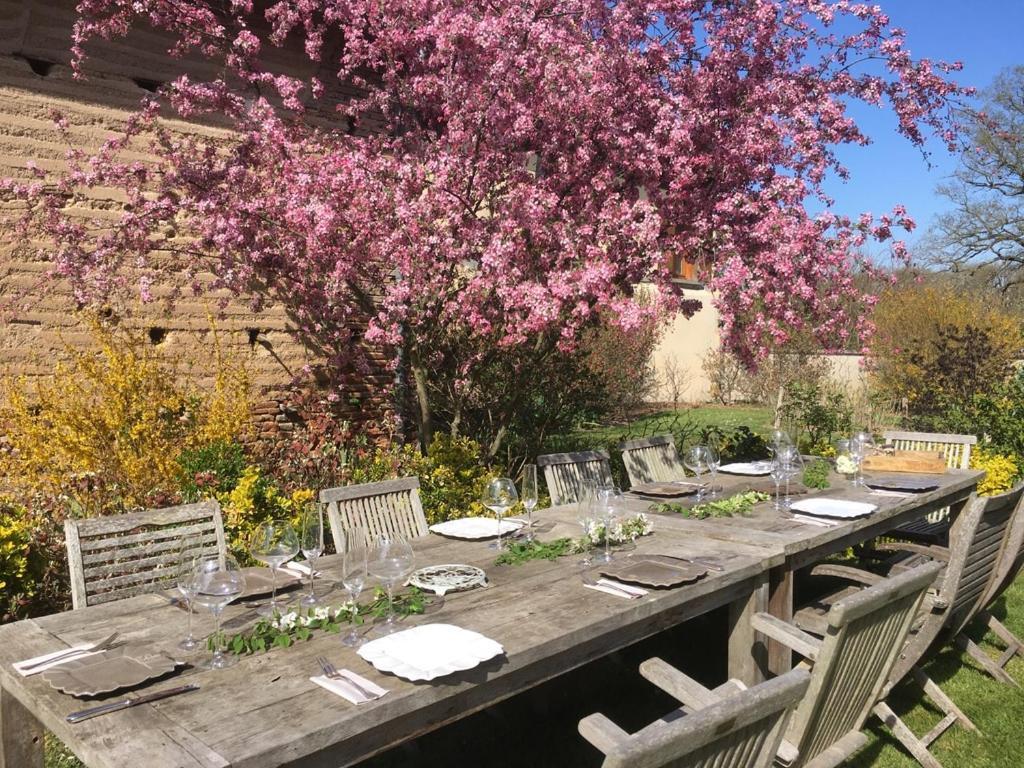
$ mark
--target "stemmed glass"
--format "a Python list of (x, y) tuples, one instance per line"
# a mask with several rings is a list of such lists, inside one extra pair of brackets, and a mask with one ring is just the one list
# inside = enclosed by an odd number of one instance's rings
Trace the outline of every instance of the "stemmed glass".
[(481, 503), (496, 515), (498, 533), (496, 541), (491, 544), (491, 548), (499, 550), (503, 548), (501, 525), (502, 517), (518, 500), (518, 496), (514, 482), (509, 478), (501, 477), (490, 480), (482, 495)]
[(701, 445), (691, 446), (685, 453), (683, 459), (683, 463), (686, 468), (693, 472), (698, 484), (697, 499), (697, 503), (700, 503), (703, 499), (705, 489), (700, 480), (702, 473), (708, 468), (706, 447)]
[[(792, 464), (797, 450), (791, 445), (779, 445), (773, 452), (771, 476), (775, 484), (775, 511), (781, 511), (784, 507), (788, 509), (789, 499), (789, 482)], [(780, 486), (785, 479), (787, 488), (785, 503), (780, 501)]]
[(857, 470), (852, 484), (855, 486), (865, 486), (863, 475), (862, 462), (874, 446), (873, 436), (868, 432), (863, 431), (855, 434), (850, 441), (850, 453), (851, 457), (854, 461)]
[(316, 560), (322, 555), (324, 548), (323, 513), (322, 506), (314, 500), (306, 506), (302, 519), (302, 529), (300, 547), (310, 570), (309, 579), (309, 593), (300, 600), (302, 606), (316, 606), (322, 601), (315, 595), (314, 576), (316, 568)]
[(398, 628), (393, 602), (394, 587), (412, 571), (414, 555), (411, 545), (402, 537), (385, 535), (379, 538), (369, 553), (367, 563), (369, 573), (379, 579), (386, 587), (388, 599), (388, 613), (385, 621), (378, 629), (378, 634), (384, 635), (392, 633)]
[(178, 644), (178, 648), (185, 651), (193, 651), (201, 644), (193, 635), (193, 603), (198, 586), (195, 569), (201, 556), (197, 550), (189, 548), (186, 544), (186, 548), (179, 561), (176, 586), (181, 596), (188, 614), (187, 623), (187, 636)]
[(235, 660), (223, 653), (223, 640), (220, 629), (221, 615), (225, 606), (242, 594), (245, 588), (245, 578), (233, 556), (227, 555), (212, 554), (200, 557), (194, 570), (195, 593), (192, 599), (194, 603), (211, 611), (215, 618), (214, 651), (212, 657), (202, 665), (210, 669), (221, 669), (231, 666)]
[(792, 504), (792, 499), (790, 493), (790, 484), (793, 479), (800, 475), (803, 470), (804, 464), (803, 459), (798, 450), (793, 446), (789, 446), (783, 449), (789, 459), (785, 464), (785, 497), (783, 501), (783, 505), (787, 510), (791, 508)]
[(271, 569), (273, 588), (271, 602), (258, 608), (257, 613), (265, 617), (273, 616), (275, 612), (281, 613), (283, 605), (277, 602), (276, 596), (277, 584), (276, 576), (278, 568), (299, 553), (299, 537), (292, 526), (287, 520), (279, 519), (262, 524), (255, 530), (251, 542), (250, 553), (255, 559), (268, 565)]
[(706, 463), (711, 475), (710, 486), (708, 496), (710, 498), (715, 498), (717, 495), (716, 485), (717, 472), (720, 465), (720, 457), (718, 451), (710, 444), (704, 445)]
[(532, 513), (538, 502), (537, 475), (537, 468), (535, 464), (526, 464), (523, 469), (522, 488), (520, 499), (527, 512), (527, 532), (526, 539), (531, 542), (534, 539)]
[(611, 531), (622, 510), (623, 498), (621, 492), (613, 487), (603, 487), (598, 489), (593, 498), (593, 506), (596, 519), (603, 523), (604, 529), (604, 552), (595, 557), (598, 562), (607, 563), (613, 560), (610, 548)]
[(590, 535), (594, 522), (594, 501), (599, 489), (594, 482), (583, 480), (580, 486), (579, 496), (576, 511), (577, 523), (581, 526), (587, 546), (583, 551), (583, 556), (579, 563), (582, 568), (586, 569), (591, 567), (592, 561), (590, 546)]
[[(342, 584), (347, 592), (354, 609), (358, 609), (357, 599), (364, 586), (367, 575), (367, 535), (365, 529), (355, 527), (342, 532), (345, 545), (342, 567)], [(362, 640), (353, 623), (352, 627), (342, 639), (343, 644), (350, 647), (355, 647), (361, 644)]]

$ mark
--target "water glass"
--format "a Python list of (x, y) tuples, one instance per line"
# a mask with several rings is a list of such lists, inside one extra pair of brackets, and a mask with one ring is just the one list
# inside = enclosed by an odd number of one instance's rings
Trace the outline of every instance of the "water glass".
[(386, 588), (388, 599), (388, 611), (385, 621), (377, 628), (377, 633), (381, 635), (390, 634), (398, 629), (396, 616), (394, 611), (393, 598), (394, 589), (413, 569), (414, 555), (411, 545), (400, 536), (385, 535), (379, 538), (368, 554), (367, 564), (369, 573), (381, 581)]
[(198, 550), (186, 548), (181, 556), (178, 566), (176, 587), (181, 596), (187, 612), (187, 636), (178, 644), (178, 648), (185, 651), (192, 651), (199, 647), (200, 643), (193, 635), (193, 604), (198, 585), (196, 579), (195, 569), (201, 556)]
[(853, 486), (865, 486), (864, 482), (862, 464), (865, 457), (869, 455), (874, 447), (873, 437), (871, 433), (862, 431), (855, 434), (850, 441), (850, 454), (854, 461), (857, 470), (853, 482)]
[(594, 518), (603, 525), (604, 533), (604, 551), (596, 556), (597, 562), (608, 563), (614, 559), (610, 549), (612, 533), (613, 528), (624, 512), (624, 500), (622, 494), (616, 487), (603, 487), (598, 489), (594, 497), (593, 505), (594, 511)]
[(598, 489), (597, 484), (592, 481), (584, 480), (580, 486), (576, 510), (576, 519), (582, 530), (587, 545), (583, 552), (583, 557), (578, 564), (585, 569), (591, 567), (592, 561), (590, 550), (590, 534), (594, 527), (594, 502)]
[[(349, 600), (354, 610), (358, 610), (358, 598), (365, 585), (368, 572), (367, 565), (367, 533), (365, 529), (358, 527), (354, 527), (341, 532), (344, 549), (342, 567), (342, 585), (348, 594)], [(342, 639), (343, 644), (350, 647), (356, 647), (361, 644), (362, 638), (353, 622), (349, 631)]]
[(706, 447), (698, 444), (687, 449), (683, 457), (683, 465), (692, 472), (697, 480), (698, 486), (697, 497), (696, 502), (699, 504), (703, 499), (705, 489), (703, 485), (700, 481), (701, 475), (708, 469)]
[(262, 524), (255, 530), (251, 540), (250, 553), (255, 559), (268, 565), (271, 569), (273, 589), (270, 603), (260, 607), (257, 612), (260, 616), (269, 617), (283, 612), (284, 605), (277, 602), (276, 595), (277, 584), (276, 577), (278, 568), (297, 554), (300, 548), (299, 536), (288, 521), (281, 519)]
[(522, 491), (520, 495), (520, 499), (527, 513), (527, 533), (526, 537), (529, 542), (534, 540), (532, 513), (538, 502), (537, 471), (537, 466), (534, 464), (526, 464), (523, 469), (522, 486)]
[(321, 504), (315, 500), (307, 504), (303, 512), (300, 548), (310, 570), (309, 579), (309, 593), (301, 599), (301, 605), (309, 607), (318, 605), (322, 601), (315, 595), (314, 578), (317, 559), (321, 556), (324, 550), (324, 538), (323, 509)]
[(706, 463), (711, 475), (710, 486), (708, 496), (710, 498), (715, 498), (717, 495), (716, 484), (717, 472), (720, 465), (720, 456), (714, 446), (708, 444), (704, 446)]
[(497, 540), (490, 546), (499, 550), (503, 548), (501, 525), (503, 515), (518, 502), (518, 495), (514, 483), (510, 478), (500, 477), (491, 479), (485, 488), (481, 500), (482, 504), (493, 512), (497, 519)]
[(195, 588), (193, 599), (194, 603), (210, 611), (215, 616), (214, 652), (212, 656), (203, 666), (209, 669), (221, 669), (231, 666), (236, 660), (223, 653), (223, 639), (220, 629), (221, 615), (225, 606), (241, 595), (245, 588), (245, 578), (233, 556), (213, 554), (200, 557), (193, 572)]

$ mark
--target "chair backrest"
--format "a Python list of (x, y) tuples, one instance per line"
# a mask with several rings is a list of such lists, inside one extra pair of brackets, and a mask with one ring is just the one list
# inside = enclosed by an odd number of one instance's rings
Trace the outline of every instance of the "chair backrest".
[(99, 518), (65, 520), (66, 545), (69, 564), (73, 609), (161, 590), (168, 586), (167, 580), (176, 576), (186, 541), (190, 549), (200, 549), (225, 555), (226, 547), (220, 506), (216, 501), (209, 500), (198, 503)]
[(604, 450), (542, 455), (537, 457), (537, 465), (542, 467), (551, 500), (553, 506), (576, 503), (579, 499), (580, 490), (582, 482), (587, 481), (608, 485), (613, 484), (608, 453)]
[(674, 719), (664, 718), (621, 740), (606, 752), (603, 768), (659, 768), (666, 765), (675, 768), (769, 768), (773, 763), (792, 708), (804, 694), (810, 681), (808, 673), (800, 668), (749, 689), (730, 695), (711, 705), (688, 715), (676, 710)]
[(670, 435), (660, 435), (623, 442), (619, 447), (631, 487), (650, 482), (662, 482), (683, 479), (686, 474), (675, 446), (674, 438)]
[(408, 539), (426, 536), (429, 532), (420, 497), (418, 477), (407, 477), (394, 480), (326, 489), (320, 492), (320, 502), (327, 505), (328, 517), (336, 550), (340, 553), (346, 551), (346, 539), (341, 533), (355, 527), (363, 528), (369, 538), (367, 545), (376, 537), (384, 535), (399, 535)]
[(973, 435), (949, 434), (896, 431), (887, 431), (882, 434), (885, 442), (899, 450), (942, 451), (945, 455), (947, 466), (951, 468), (968, 469), (972, 448), (977, 442), (977, 437)]
[[(1018, 502), (1015, 510), (1012, 514), (1006, 540), (989, 590), (982, 603), (982, 608), (986, 609), (1001, 596), (1016, 579), (1024, 565), (1024, 493)], [(1012, 490), (1019, 491), (1024, 488), (1024, 482)]]
[(799, 750), (798, 765), (804, 765), (841, 740), (859, 732), (874, 706), (880, 699), (891, 669), (902, 647), (925, 593), (943, 568), (939, 562), (928, 562), (859, 592), (834, 604), (827, 615), (828, 629), (813, 667), (811, 683), (807, 693), (790, 722), (785, 738)]
[(945, 627), (956, 634), (987, 605), (986, 599), (993, 586), (1010, 530), (1010, 522), (1024, 494), (1024, 485), (1005, 493), (989, 497), (972, 496), (955, 522), (950, 532), (949, 559), (939, 596), (949, 607)]

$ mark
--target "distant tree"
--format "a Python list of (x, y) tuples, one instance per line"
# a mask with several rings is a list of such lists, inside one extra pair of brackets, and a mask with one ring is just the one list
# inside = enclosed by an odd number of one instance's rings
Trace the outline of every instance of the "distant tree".
[(962, 154), (959, 168), (952, 182), (939, 190), (955, 204), (955, 209), (940, 219), (935, 235), (938, 247), (934, 261), (951, 270), (982, 274), (991, 285), (1008, 292), (1019, 291), (1024, 284), (1024, 65), (1001, 73), (987, 92), (982, 109), (965, 115), (970, 143)]

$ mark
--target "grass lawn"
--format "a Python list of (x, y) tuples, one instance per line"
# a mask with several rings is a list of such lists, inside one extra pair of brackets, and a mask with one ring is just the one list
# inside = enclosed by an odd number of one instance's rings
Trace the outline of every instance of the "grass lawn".
[(684, 426), (692, 426), (695, 431), (702, 427), (717, 427), (727, 432), (741, 426), (747, 426), (755, 433), (766, 435), (771, 429), (771, 408), (755, 405), (703, 405), (681, 408), (677, 411), (667, 410), (637, 418), (628, 424), (583, 428), (574, 433), (574, 437), (592, 440), (596, 446), (632, 437), (645, 436), (672, 431)]

